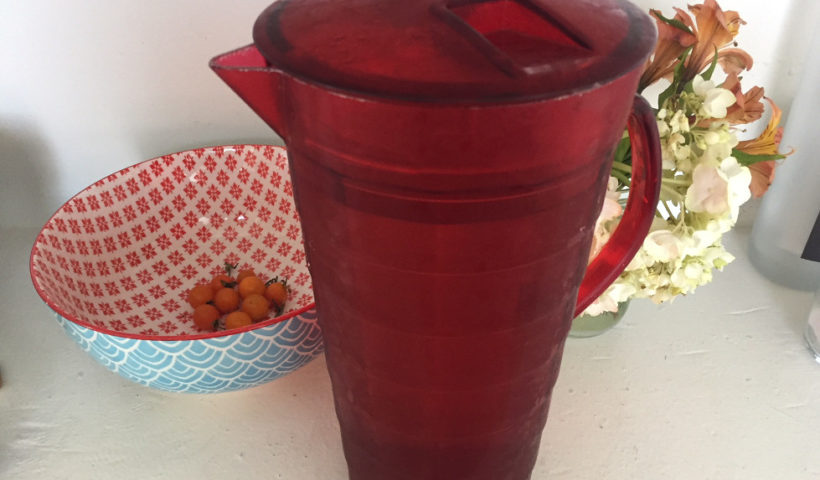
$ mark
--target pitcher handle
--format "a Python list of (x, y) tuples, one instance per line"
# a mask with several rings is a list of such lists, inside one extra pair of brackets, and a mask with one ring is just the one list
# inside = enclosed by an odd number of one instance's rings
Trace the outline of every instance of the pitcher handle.
[(633, 102), (633, 107), (628, 120), (628, 125), (632, 154), (632, 174), (630, 192), (624, 214), (612, 236), (588, 267), (580, 288), (574, 316), (578, 316), (612, 284), (624, 270), (642, 245), (651, 225), (657, 208), (660, 190), (661, 168), (661, 154), (655, 114), (650, 106), (642, 96), (636, 95)]

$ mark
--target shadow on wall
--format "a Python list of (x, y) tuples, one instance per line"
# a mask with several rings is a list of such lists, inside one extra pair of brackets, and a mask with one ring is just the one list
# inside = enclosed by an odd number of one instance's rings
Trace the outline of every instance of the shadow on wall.
[(55, 188), (53, 174), (47, 166), (53, 164), (52, 154), (35, 127), (22, 123), (14, 123), (0, 119), (0, 227), (11, 227), (32, 228), (41, 227), (59, 206), (50, 203)]

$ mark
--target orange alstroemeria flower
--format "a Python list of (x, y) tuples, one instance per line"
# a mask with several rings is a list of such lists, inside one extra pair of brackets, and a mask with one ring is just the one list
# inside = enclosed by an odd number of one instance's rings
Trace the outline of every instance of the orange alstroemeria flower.
[(751, 69), (753, 65), (753, 58), (745, 51), (738, 48), (726, 48), (718, 51), (718, 62), (724, 71), (729, 75), (739, 75), (742, 71)]
[[(771, 99), (766, 98), (772, 108), (772, 114), (767, 127), (756, 139), (739, 142), (736, 149), (751, 155), (777, 155), (784, 128), (779, 126), (782, 115), (781, 109)], [(761, 197), (768, 189), (774, 179), (776, 164), (775, 160), (753, 163), (749, 168), (752, 174), (752, 180), (750, 186), (751, 192), (755, 198)], [(791, 155), (791, 151), (784, 155)]]
[(750, 190), (754, 198), (759, 198), (763, 196), (769, 188), (774, 179), (775, 174), (776, 162), (772, 159), (771, 161), (759, 162), (749, 166), (752, 178), (750, 185)]
[[(677, 62), (680, 56), (684, 51), (695, 43), (696, 39), (695, 35), (691, 32), (668, 23), (662, 20), (660, 11), (654, 9), (649, 11), (656, 20), (658, 35), (658, 41), (653, 55), (647, 64), (640, 80), (638, 91), (642, 91), (648, 86), (663, 78), (671, 76), (674, 71)], [(679, 8), (674, 8), (677, 12), (673, 20), (683, 22), (689, 18), (688, 14)]]
[(755, 121), (761, 118), (764, 111), (764, 107), (762, 100), (764, 97), (764, 88), (756, 86), (744, 93), (742, 91), (739, 76), (735, 73), (730, 73), (721, 88), (729, 89), (735, 96), (736, 100), (735, 104), (729, 107), (727, 116), (724, 118), (732, 124), (747, 124)]
[(658, 30), (658, 41), (656, 48), (641, 77), (638, 92), (642, 91), (648, 86), (663, 78), (671, 79), (680, 57), (688, 48), (692, 49), (684, 65), (680, 81), (681, 88), (703, 71), (713, 62), (716, 50), (718, 54), (718, 62), (727, 74), (738, 74), (753, 67), (753, 59), (747, 52), (738, 48), (729, 48), (741, 25), (745, 23), (736, 11), (723, 11), (715, 0), (705, 0), (703, 4), (689, 5), (689, 10), (696, 18), (680, 8), (675, 8), (676, 14), (672, 21), (681, 23), (683, 27), (673, 25), (668, 21), (662, 20), (662, 14), (657, 10), (649, 10), (655, 18)]
[(703, 4), (688, 6), (689, 10), (695, 15), (694, 23), (688, 15), (681, 20), (696, 34), (697, 40), (691, 53), (687, 59), (681, 80), (681, 84), (686, 84), (711, 64), (717, 50), (719, 59), (725, 59), (720, 65), (729, 73), (738, 69), (749, 69), (752, 65), (751, 57), (745, 52), (736, 48), (721, 50), (730, 45), (737, 34), (741, 25), (745, 24), (736, 11), (723, 11), (715, 0), (705, 0)]

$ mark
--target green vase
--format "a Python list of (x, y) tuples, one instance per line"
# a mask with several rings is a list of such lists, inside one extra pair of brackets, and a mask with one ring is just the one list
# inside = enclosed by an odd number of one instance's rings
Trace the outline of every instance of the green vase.
[(573, 319), (571, 328), (569, 334), (570, 337), (581, 338), (593, 337), (601, 334), (613, 328), (621, 319), (627, 311), (629, 304), (629, 300), (619, 303), (617, 312), (605, 312), (599, 315), (581, 315)]

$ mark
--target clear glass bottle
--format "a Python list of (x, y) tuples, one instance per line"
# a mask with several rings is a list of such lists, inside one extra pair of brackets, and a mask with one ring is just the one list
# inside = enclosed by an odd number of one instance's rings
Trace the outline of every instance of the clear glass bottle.
[(819, 288), (815, 295), (815, 299), (811, 310), (808, 319), (805, 332), (805, 338), (809, 348), (813, 353), (817, 362), (820, 363), (820, 290)]
[(756, 218), (750, 242), (750, 258), (757, 269), (771, 280), (791, 288), (810, 291), (817, 289), (820, 285), (820, 138), (817, 128), (817, 114), (820, 110), (820, 62), (810, 60), (820, 58), (820, 34), (815, 34), (807, 59), (802, 80), (789, 114), (782, 143), (783, 148), (794, 148), (796, 152), (778, 167), (773, 184), (764, 197)]

